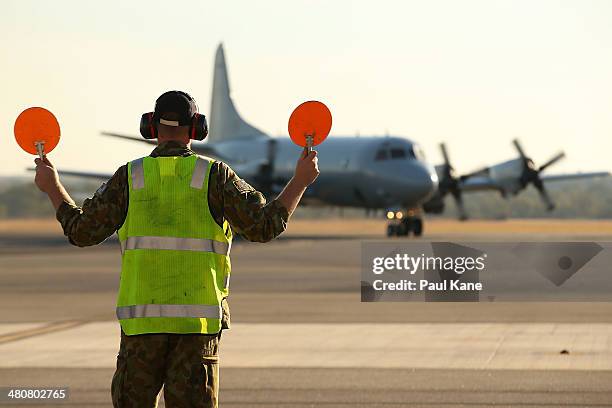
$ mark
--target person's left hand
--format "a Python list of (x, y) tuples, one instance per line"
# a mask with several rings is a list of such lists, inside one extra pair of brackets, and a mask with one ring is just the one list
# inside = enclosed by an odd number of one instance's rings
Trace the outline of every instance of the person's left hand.
[(42, 161), (39, 157), (35, 159), (36, 168), (35, 183), (40, 190), (47, 193), (52, 189), (56, 187), (59, 183), (59, 177), (56, 169), (52, 163), (48, 159), (45, 154)]

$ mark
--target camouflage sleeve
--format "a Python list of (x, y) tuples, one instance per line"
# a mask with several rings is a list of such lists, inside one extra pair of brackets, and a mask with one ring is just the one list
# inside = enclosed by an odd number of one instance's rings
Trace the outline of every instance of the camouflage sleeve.
[(127, 166), (120, 167), (107, 183), (103, 184), (95, 193), (92, 198), (86, 199), (81, 207), (65, 202), (61, 204), (57, 211), (56, 216), (71, 244), (81, 247), (95, 245), (105, 240), (121, 227), (127, 214), (128, 197)]
[(257, 242), (267, 242), (277, 237), (286, 229), (288, 218), (288, 211), (280, 202), (274, 200), (267, 204), (265, 198), (262, 193), (256, 190), (246, 182), (238, 177), (234, 171), (223, 162), (215, 162), (211, 172), (211, 177), (209, 185), (209, 205), (214, 218), (221, 225), (224, 218), (226, 219), (234, 231), (250, 241)]

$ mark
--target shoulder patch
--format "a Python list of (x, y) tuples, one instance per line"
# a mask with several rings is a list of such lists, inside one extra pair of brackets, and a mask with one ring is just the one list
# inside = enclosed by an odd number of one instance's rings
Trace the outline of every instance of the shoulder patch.
[(248, 184), (248, 183), (243, 180), (239, 178), (236, 178), (233, 182), (234, 185), (240, 193), (244, 193), (252, 191), (254, 191), (254, 188)]

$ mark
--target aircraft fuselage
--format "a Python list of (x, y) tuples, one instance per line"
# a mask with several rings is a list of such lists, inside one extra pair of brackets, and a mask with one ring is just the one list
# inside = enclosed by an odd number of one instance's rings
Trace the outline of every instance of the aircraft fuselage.
[[(313, 185), (308, 189), (304, 199), (306, 204), (317, 204), (369, 208), (416, 208), (432, 196), (437, 188), (438, 179), (434, 168), (422, 158), (417, 146), (410, 140), (398, 137), (331, 137), (314, 149), (318, 151), (320, 175)], [(273, 148), (273, 177), (281, 188), (293, 175), (296, 162), (302, 150), (286, 137), (262, 138), (226, 141), (210, 144), (223, 157), (229, 158), (228, 163), (239, 176), (257, 187), (257, 174), (260, 169), (259, 163), (267, 162)], [(194, 143), (192, 148), (197, 151), (198, 144)]]

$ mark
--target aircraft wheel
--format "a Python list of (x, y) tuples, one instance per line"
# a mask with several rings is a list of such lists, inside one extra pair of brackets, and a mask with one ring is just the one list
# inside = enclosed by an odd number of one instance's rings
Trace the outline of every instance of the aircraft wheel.
[(413, 232), (416, 237), (418, 237), (422, 236), (423, 230), (423, 220), (420, 218), (416, 218), (413, 222)]
[(387, 227), (387, 237), (392, 237), (396, 235), (396, 231), (397, 229), (395, 225), (389, 224)]
[(413, 229), (411, 220), (408, 218), (404, 218), (398, 226), (398, 236), (408, 236), (411, 230)]

